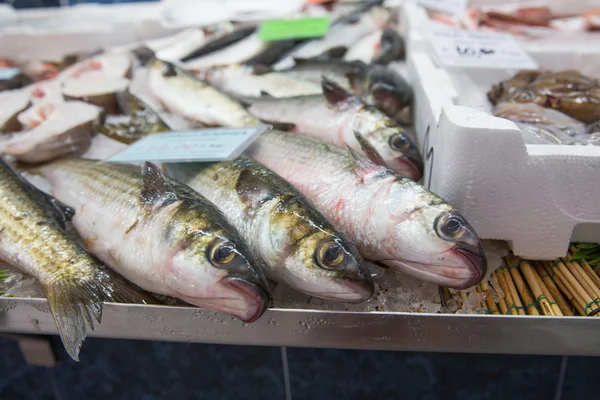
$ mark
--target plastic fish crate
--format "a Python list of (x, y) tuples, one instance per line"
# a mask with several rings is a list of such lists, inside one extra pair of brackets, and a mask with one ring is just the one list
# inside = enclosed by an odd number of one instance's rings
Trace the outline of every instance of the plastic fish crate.
[[(421, 7), (408, 3), (404, 6), (403, 21), (409, 45), (409, 71), (415, 90), (416, 130), (425, 160), (424, 184), (459, 208), (474, 227), (481, 238), (508, 241), (515, 254), (524, 258), (550, 260), (566, 255), (570, 241), (600, 242), (600, 154), (600, 146), (526, 145), (518, 128), (513, 122), (491, 116), (491, 106), (485, 95), (492, 84), (512, 76), (518, 70), (482, 69), (445, 69), (436, 65), (425, 33), (427, 14)], [(542, 68), (556, 69), (574, 68), (589, 74), (600, 74), (600, 48), (583, 49), (575, 43), (569, 48), (537, 43), (525, 47)]]

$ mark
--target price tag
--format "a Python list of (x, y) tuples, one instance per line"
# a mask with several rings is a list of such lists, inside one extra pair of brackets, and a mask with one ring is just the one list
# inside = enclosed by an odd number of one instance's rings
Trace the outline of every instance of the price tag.
[(15, 68), (10, 67), (6, 68), (0, 68), (0, 80), (9, 80), (11, 79), (20, 73), (20, 68)]
[(149, 135), (132, 144), (123, 151), (115, 155), (107, 161), (124, 163), (150, 161), (165, 162), (213, 162), (233, 159), (241, 154), (252, 142), (255, 138), (265, 130), (266, 126), (256, 127), (205, 129), (177, 132), (160, 133)]
[(264, 41), (271, 41), (293, 39), (298, 39), (324, 36), (328, 32), (330, 21), (330, 17), (308, 17), (305, 18), (265, 21), (262, 25), (258, 34), (260, 39)]
[(453, 67), (489, 68), (504, 69), (538, 69), (537, 64), (520, 46), (516, 40), (509, 34), (465, 31), (453, 30), (455, 31), (442, 31), (432, 32), (430, 38), (431, 44), (438, 59), (444, 66)]
[(452, 15), (462, 14), (467, 10), (468, 0), (417, 0), (418, 4), (426, 8), (431, 10), (438, 11)]

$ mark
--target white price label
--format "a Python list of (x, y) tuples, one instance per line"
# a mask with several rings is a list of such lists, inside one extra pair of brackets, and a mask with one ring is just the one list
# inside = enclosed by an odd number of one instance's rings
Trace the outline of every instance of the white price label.
[(265, 130), (266, 126), (235, 128), (201, 129), (189, 131), (158, 133), (147, 136), (132, 144), (123, 151), (115, 155), (107, 161), (124, 163), (133, 162), (151, 161), (164, 162), (213, 162), (233, 159), (241, 154), (252, 142), (255, 138)]
[(511, 35), (502, 33), (488, 33), (454, 30), (456, 31), (444, 31), (432, 32), (430, 38), (431, 44), (438, 59), (444, 66), (453, 67), (493, 68), (500, 69), (538, 69), (537, 64), (521, 47)]
[(467, 10), (468, 0), (417, 0), (418, 4), (428, 9), (454, 15), (462, 14)]

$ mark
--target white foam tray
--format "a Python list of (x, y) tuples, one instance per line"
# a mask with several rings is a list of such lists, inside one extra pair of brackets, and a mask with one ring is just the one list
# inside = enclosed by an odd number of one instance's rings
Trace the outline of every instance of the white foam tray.
[[(432, 190), (448, 200), (464, 213), (481, 238), (507, 240), (516, 254), (525, 258), (551, 260), (565, 255), (570, 241), (600, 242), (600, 147), (545, 145), (525, 145), (520, 131), (513, 122), (491, 116), (486, 93), (492, 84), (513, 75), (516, 71), (490, 69), (446, 70), (436, 65), (430, 54), (429, 46), (418, 24), (413, 21), (409, 36), (409, 72), (415, 89), (416, 131), (426, 161), (424, 182)], [(554, 53), (552, 47), (539, 47), (535, 57), (540, 66), (553, 69), (576, 68), (587, 72), (600, 71), (600, 52), (586, 54), (586, 63), (582, 65), (578, 46), (574, 45), (570, 54)], [(419, 9), (413, 4), (407, 4), (405, 15)], [(405, 20), (405, 27), (412, 22)]]

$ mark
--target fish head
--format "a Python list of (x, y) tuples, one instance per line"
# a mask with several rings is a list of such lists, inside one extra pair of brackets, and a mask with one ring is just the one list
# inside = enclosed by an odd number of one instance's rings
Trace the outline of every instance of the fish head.
[(376, 107), (391, 118), (395, 120), (402, 118), (403, 111), (412, 105), (413, 99), (413, 94), (412, 89), (402, 76), (390, 69), (378, 65), (369, 68), (364, 74), (364, 78), (362, 91), (365, 97), (366, 102)]
[[(285, 236), (284, 267), (282, 273), (287, 275), (285, 281), (298, 290), (319, 298), (349, 302), (362, 302), (371, 297), (374, 291), (374, 284), (369, 272), (354, 246), (341, 234), (328, 224), (324, 216), (296, 200), (291, 199), (280, 210), (285, 209), (285, 216), (274, 214), (270, 225), (272, 240), (277, 240)], [(286, 233), (281, 236), (277, 231)]]
[(250, 253), (236, 236), (223, 231), (199, 230), (188, 235), (182, 235), (180, 240), (173, 242), (173, 256), (167, 276), (170, 285), (171, 295), (197, 306), (233, 315), (245, 322), (253, 322), (263, 314), (269, 303), (269, 298), (267, 282), (255, 263)]
[(439, 198), (424, 189), (415, 197), (408, 194), (406, 188), (401, 188), (402, 180), (390, 189), (387, 201), (388, 207), (384, 214), (381, 210), (376, 219), (386, 225), (385, 232), (387, 237), (382, 238), (382, 250), (385, 254), (381, 260), (384, 264), (412, 275), (420, 279), (426, 280), (442, 286), (460, 289), (471, 287), (478, 283), (486, 274), (487, 262), (481, 242), (473, 228), (459, 212)]
[(410, 179), (417, 181), (422, 177), (424, 164), (417, 145), (414, 139), (401, 127), (389, 118), (386, 117), (376, 110), (369, 110), (364, 113), (364, 117), (355, 121), (356, 125), (363, 132), (365, 137), (390, 169)]

